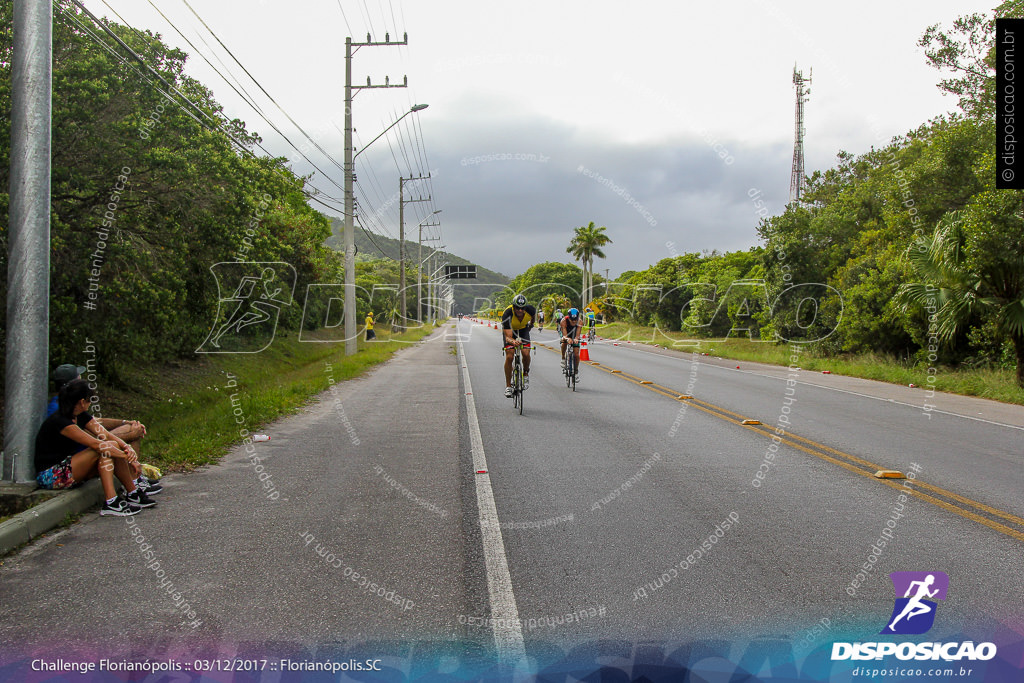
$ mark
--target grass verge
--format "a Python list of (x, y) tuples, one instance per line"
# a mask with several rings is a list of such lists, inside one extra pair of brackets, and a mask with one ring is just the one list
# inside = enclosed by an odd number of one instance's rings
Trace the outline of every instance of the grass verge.
[(330, 386), (329, 379), (338, 382), (360, 376), (431, 332), (430, 326), (395, 335), (380, 331), (377, 340), (368, 343), (360, 339), (357, 354), (345, 357), (343, 343), (299, 343), (293, 335), (278, 335), (270, 347), (260, 353), (214, 355), (159, 368), (141, 369), (125, 373), (120, 389), (100, 390), (102, 415), (118, 418), (138, 419), (146, 425), (148, 433), (142, 445), (141, 461), (153, 464), (165, 471), (186, 471), (215, 462), (243, 438), (244, 430), (254, 433), (273, 420), (296, 411)]
[[(938, 391), (985, 398), (1024, 406), (1024, 390), (1016, 385), (1014, 372), (1010, 370), (977, 369), (937, 366), (929, 383), (929, 366), (875, 354), (827, 356), (811, 344), (801, 356), (800, 367), (805, 370), (820, 371), (828, 370), (833, 374), (843, 375), (924, 388), (934, 387)], [(790, 353), (787, 344), (760, 342), (737, 338), (725, 339), (702, 339), (690, 337), (680, 332), (666, 332), (659, 329), (623, 323), (612, 323), (598, 328), (599, 336), (613, 339), (648, 344), (655, 344), (682, 351), (698, 351), (729, 359), (787, 366)]]

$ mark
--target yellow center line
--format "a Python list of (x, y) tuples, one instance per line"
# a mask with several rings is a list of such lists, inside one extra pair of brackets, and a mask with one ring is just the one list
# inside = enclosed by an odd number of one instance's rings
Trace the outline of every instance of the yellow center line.
[[(984, 525), (1000, 533), (1024, 541), (1024, 533), (944, 500), (892, 481), (875, 479), (874, 473), (884, 467), (859, 457), (786, 431), (785, 435), (778, 438), (786, 445), (841, 467), (851, 472), (908, 493), (943, 509)], [(938, 495), (977, 509), (1015, 524), (1024, 526), (1024, 519), (1012, 514), (973, 500), (914, 478), (913, 485), (930, 491)], [(645, 380), (625, 372), (591, 362), (592, 366), (610, 375), (622, 378), (636, 385), (680, 402), (680, 392), (659, 384), (641, 384)], [(705, 413), (737, 424), (749, 418), (719, 406), (695, 398), (685, 401)], [(776, 436), (773, 426), (762, 425), (739, 425), (766, 436)], [(553, 347), (541, 345), (550, 350), (557, 352)]]

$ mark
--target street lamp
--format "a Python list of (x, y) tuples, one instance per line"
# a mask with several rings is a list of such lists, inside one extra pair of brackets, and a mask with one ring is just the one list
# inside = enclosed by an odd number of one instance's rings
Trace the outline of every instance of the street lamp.
[(385, 135), (388, 131), (399, 123), (403, 119), (410, 114), (416, 112), (423, 110), (430, 106), (427, 104), (415, 104), (410, 109), (397, 119), (383, 131), (353, 155), (353, 160), (373, 143)]
[[(357, 351), (356, 328), (355, 265), (354, 228), (354, 201), (353, 190), (355, 158), (402, 120), (406, 115), (426, 109), (428, 105), (422, 104), (413, 105), (409, 110), (357, 152), (353, 153), (351, 110), (351, 87), (346, 85), (345, 137), (344, 227), (345, 265), (344, 265), (345, 355), (354, 355)], [(351, 83), (351, 61), (346, 59), (346, 83)]]
[(422, 266), (423, 262), (422, 251), (422, 228), (424, 223), (435, 215), (439, 214), (443, 210), (435, 210), (433, 213), (418, 224), (418, 244), (419, 242), (418, 258), (419, 264), (417, 268), (417, 323), (422, 322)]

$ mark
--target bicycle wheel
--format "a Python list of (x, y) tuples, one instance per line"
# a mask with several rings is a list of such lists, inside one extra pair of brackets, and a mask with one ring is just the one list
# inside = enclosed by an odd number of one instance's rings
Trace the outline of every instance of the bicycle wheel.
[(521, 398), (519, 387), (519, 375), (520, 371), (518, 365), (514, 360), (511, 379), (512, 383), (511, 387), (512, 389), (513, 405), (514, 409), (518, 409)]
[(567, 389), (571, 388), (574, 374), (574, 363), (575, 361), (572, 346), (568, 344), (567, 353), (565, 375)]
[(524, 400), (524, 390), (523, 369), (521, 355), (517, 352), (515, 360), (514, 375), (513, 380), (514, 386), (513, 390), (515, 399), (513, 407), (518, 408), (521, 416), (523, 412)]
[(573, 392), (575, 392), (576, 386), (576, 376), (578, 372), (578, 366), (574, 353), (573, 358), (573, 365), (571, 377), (571, 387)]
[(523, 414), (525, 393), (524, 388), (524, 381), (523, 377), (522, 370), (520, 370), (517, 393), (518, 395), (518, 404), (519, 414), (522, 415)]

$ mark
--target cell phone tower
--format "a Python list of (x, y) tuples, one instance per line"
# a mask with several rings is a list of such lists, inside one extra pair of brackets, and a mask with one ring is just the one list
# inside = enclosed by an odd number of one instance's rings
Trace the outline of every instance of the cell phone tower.
[(805, 191), (804, 138), (805, 131), (804, 122), (804, 105), (809, 99), (810, 90), (807, 86), (811, 83), (812, 68), (806, 80), (794, 64), (793, 81), (796, 91), (795, 129), (794, 150), (791, 175), (790, 194), (789, 199), (790, 203), (799, 202)]

